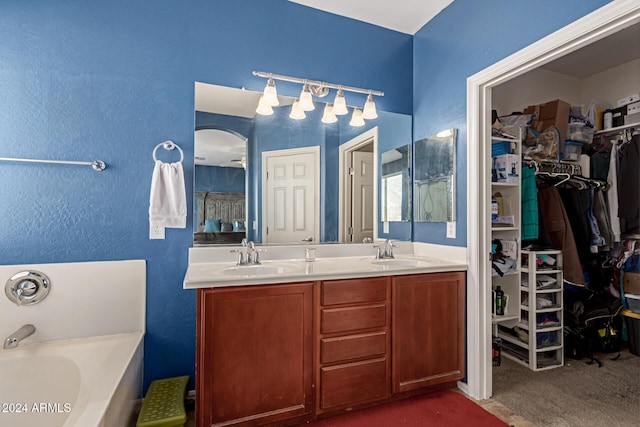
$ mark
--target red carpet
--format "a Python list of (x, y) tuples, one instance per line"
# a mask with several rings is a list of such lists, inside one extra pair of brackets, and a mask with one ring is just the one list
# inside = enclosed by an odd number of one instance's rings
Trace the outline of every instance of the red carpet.
[(407, 426), (431, 426), (454, 427), (460, 426), (487, 427), (503, 427), (508, 425), (499, 419), (459, 393), (448, 391), (443, 391), (413, 398), (373, 408), (361, 410), (313, 422), (306, 425), (312, 427), (384, 427)]

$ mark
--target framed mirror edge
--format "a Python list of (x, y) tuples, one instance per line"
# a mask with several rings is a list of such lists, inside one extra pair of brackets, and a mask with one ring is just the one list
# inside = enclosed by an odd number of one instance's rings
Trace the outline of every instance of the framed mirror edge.
[[(403, 241), (411, 241), (412, 216), (413, 210), (409, 208), (407, 219), (387, 221), (387, 225), (391, 225), (390, 233), (384, 233), (383, 227), (385, 226), (380, 219), (380, 197), (379, 188), (382, 177), (379, 163), (375, 175), (376, 179), (373, 189), (378, 206), (372, 213), (375, 218), (373, 224), (378, 225), (373, 227), (374, 235), (370, 237), (374, 240), (382, 240), (388, 238)], [(235, 134), (246, 141), (250, 140), (251, 136), (235, 132), (227, 127), (201, 123), (198, 119), (198, 114), (214, 114), (227, 115), (223, 112), (212, 113), (198, 107), (199, 89), (207, 86), (220, 87), (246, 93), (251, 93), (259, 97), (260, 93), (231, 88), (208, 83), (195, 82), (195, 100), (196, 104), (194, 109), (196, 116), (194, 131), (197, 135), (198, 131), (215, 129)], [(261, 213), (247, 202), (246, 207), (246, 213), (238, 219), (244, 219), (245, 237), (261, 244), (263, 240), (260, 236), (262, 223)], [(194, 161), (194, 246), (227, 245), (234, 245), (239, 242), (214, 242), (198, 241), (195, 234), (203, 231), (203, 224), (198, 221), (198, 194), (203, 192), (198, 186), (197, 169), (198, 163)], [(322, 217), (320, 228), (320, 241), (312, 244), (323, 244), (350, 243), (340, 240), (344, 239), (344, 235), (338, 236), (334, 239), (327, 239), (327, 234), (332, 234), (325, 229), (333, 229), (335, 234), (345, 227), (341, 216), (334, 212), (336, 223), (329, 224), (325, 222), (332, 221), (328, 216)], [(396, 139), (400, 141), (404, 140), (406, 145), (411, 149), (411, 116), (403, 114), (380, 112), (392, 116), (403, 116), (402, 122), (408, 128)], [(245, 183), (245, 190), (248, 198), (250, 191), (256, 192), (261, 197), (260, 191), (255, 188), (261, 185), (257, 182), (252, 184), (252, 180), (249, 176), (251, 172), (247, 172)], [(260, 153), (253, 153), (247, 148), (245, 161), (248, 169), (259, 161)], [(320, 149), (323, 164), (320, 169), (328, 167), (324, 163), (328, 156), (336, 160), (341, 156), (334, 154), (328, 154), (329, 146), (325, 146)], [(362, 133), (366, 133), (378, 128), (396, 117), (392, 117), (381, 123), (374, 122), (371, 126), (364, 128)], [(330, 189), (325, 187), (326, 181), (332, 179), (325, 176), (321, 180), (321, 194), (331, 193)], [(284, 245), (299, 244), (296, 242), (269, 242), (263, 244), (274, 245)], [(376, 140), (376, 163), (380, 162), (382, 157)], [(411, 193), (413, 189), (410, 185), (407, 191), (407, 204), (411, 205)], [(404, 225), (402, 232), (398, 234), (393, 234), (397, 224)], [(359, 131), (349, 130), (345, 135), (357, 135)], [(387, 140), (384, 149), (389, 149), (388, 129), (385, 136)], [(196, 141), (197, 137), (194, 137), (194, 156), (197, 156)], [(342, 146), (345, 141), (341, 138), (337, 147)], [(324, 105), (323, 103), (314, 99), (315, 105)], [(343, 208), (336, 205), (336, 211)], [(253, 204), (262, 204), (259, 200)], [(333, 179), (337, 182), (338, 174)], [(326, 204), (323, 198), (321, 205)], [(323, 110), (317, 106), (315, 110)], [(326, 174), (323, 169), (320, 174)], [(336, 187), (342, 184), (336, 182)], [(339, 128), (344, 130), (344, 125)], [(354, 241), (354, 244), (360, 242)]]

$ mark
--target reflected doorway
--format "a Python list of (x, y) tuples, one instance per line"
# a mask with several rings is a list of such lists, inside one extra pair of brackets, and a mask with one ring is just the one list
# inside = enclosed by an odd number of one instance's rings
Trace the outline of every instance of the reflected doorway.
[(373, 241), (377, 238), (377, 222), (378, 218), (377, 211), (378, 206), (376, 181), (378, 175), (377, 170), (378, 166), (377, 151), (377, 128), (373, 128), (340, 146), (340, 162), (339, 204), (340, 214), (339, 241), (343, 243), (360, 243), (369, 239)]

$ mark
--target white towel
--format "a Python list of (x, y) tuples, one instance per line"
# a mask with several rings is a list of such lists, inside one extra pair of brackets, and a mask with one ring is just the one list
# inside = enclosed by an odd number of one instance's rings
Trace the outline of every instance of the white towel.
[(162, 161), (156, 160), (153, 172), (151, 184), (149, 214), (150, 226), (154, 226), (174, 228), (186, 228), (186, 218), (187, 210), (184, 174), (181, 162), (173, 163), (163, 163)]

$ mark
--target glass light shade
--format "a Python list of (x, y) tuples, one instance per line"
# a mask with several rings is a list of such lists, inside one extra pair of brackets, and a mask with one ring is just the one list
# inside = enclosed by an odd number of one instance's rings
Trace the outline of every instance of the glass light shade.
[(315, 107), (312, 99), (312, 95), (307, 84), (305, 84), (301, 92), (300, 97), (300, 104), (301, 108), (305, 111), (309, 111), (314, 110)]
[(324, 109), (323, 116), (321, 120), (324, 123), (334, 123), (338, 120), (336, 116), (333, 111), (333, 107), (332, 104), (326, 104)]
[(298, 99), (296, 99), (292, 105), (291, 111), (289, 116), (290, 118), (298, 120), (306, 118), (306, 115), (304, 111), (300, 105), (300, 103)]
[(346, 104), (346, 100), (343, 93), (342, 89), (339, 89), (334, 100), (333, 106), (333, 110), (334, 114), (339, 115), (343, 115), (348, 114), (348, 110)]
[(350, 123), (349, 123), (351, 126), (358, 127), (364, 126), (365, 122), (363, 116), (362, 110), (358, 108), (354, 108), (354, 109)]
[(275, 84), (272, 78), (269, 78), (265, 87), (263, 95), (268, 103), (272, 106), (278, 106), (279, 102), (276, 89)]
[(256, 112), (257, 113), (261, 115), (272, 115), (273, 111), (272, 107), (267, 101), (264, 95), (260, 96), (260, 97)]
[(378, 117), (376, 108), (374, 100), (372, 95), (370, 94), (369, 94), (365, 103), (363, 110), (363, 118), (366, 119), (374, 119)]

